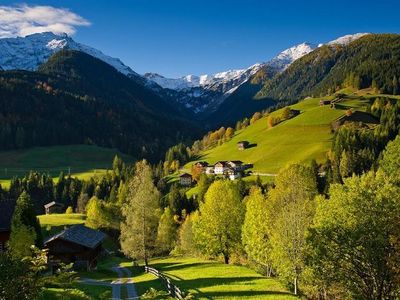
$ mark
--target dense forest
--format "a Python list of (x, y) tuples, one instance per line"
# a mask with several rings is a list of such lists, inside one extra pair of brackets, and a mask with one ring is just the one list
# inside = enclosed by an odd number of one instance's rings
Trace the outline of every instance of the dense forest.
[(0, 73), (0, 149), (4, 150), (25, 148), (35, 146), (43, 146), (73, 144), (94, 144), (107, 147), (114, 147), (137, 158), (160, 159), (168, 147), (194, 136), (198, 131), (194, 125), (183, 120), (179, 113), (166, 102), (142, 86), (118, 72), (110, 66), (84, 53), (73, 51), (61, 51), (50, 58), (48, 62), (42, 66), (38, 72), (13, 71)]
[(260, 99), (267, 98), (277, 100), (293, 102), (311, 95), (317, 96), (332, 93), (346, 86), (357, 88), (373, 87), (383, 93), (392, 94), (400, 93), (399, 87), (400, 67), (400, 36), (396, 34), (376, 34), (364, 36), (347, 45), (325, 45), (294, 62), (287, 70), (267, 82), (256, 97)]

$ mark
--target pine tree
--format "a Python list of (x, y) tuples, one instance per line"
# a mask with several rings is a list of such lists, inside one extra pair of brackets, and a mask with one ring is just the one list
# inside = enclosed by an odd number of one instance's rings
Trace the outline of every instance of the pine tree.
[(34, 206), (29, 195), (24, 191), (17, 200), (15, 209), (13, 215), (11, 225), (10, 247), (12, 252), (18, 257), (22, 256), (21, 255), (30, 253), (29, 247), (34, 244), (40, 247), (43, 243), (40, 225), (35, 213)]

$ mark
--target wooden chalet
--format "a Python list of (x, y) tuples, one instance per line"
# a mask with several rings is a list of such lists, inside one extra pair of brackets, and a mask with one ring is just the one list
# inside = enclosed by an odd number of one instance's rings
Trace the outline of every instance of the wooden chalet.
[(229, 168), (226, 172), (227, 177), (231, 180), (233, 180), (241, 178), (241, 172), (238, 171), (232, 168)]
[(7, 243), (9, 241), (11, 230), (11, 222), (15, 207), (16, 203), (17, 202), (10, 200), (2, 200), (0, 203), (0, 252), (5, 252)]
[(46, 214), (61, 213), (65, 212), (64, 211), (64, 205), (62, 203), (58, 203), (58, 202), (53, 201), (49, 203), (48, 202), (45, 206), (44, 204), (45, 212)]
[(332, 101), (328, 100), (321, 99), (319, 102), (320, 107), (321, 106), (330, 105)]
[(218, 161), (214, 166), (214, 174), (217, 174), (221, 175), (225, 173), (229, 166), (227, 162), (228, 161)]
[(229, 161), (228, 164), (230, 168), (236, 171), (240, 171), (244, 170), (244, 163), (242, 161), (238, 160), (233, 160), (235, 161)]
[(208, 162), (204, 161), (199, 161), (194, 164), (194, 167), (198, 173), (204, 173), (207, 167), (209, 166)]
[(102, 250), (102, 243), (106, 236), (105, 234), (99, 231), (91, 229), (83, 225), (78, 224), (68, 228), (46, 240), (44, 244), (45, 248), (48, 249), (48, 263), (52, 268), (56, 267), (61, 263), (70, 264), (68, 263), (73, 263), (75, 269), (83, 269), (90, 270), (96, 267), (98, 258)]
[(193, 181), (192, 175), (188, 174), (189, 173), (185, 173), (181, 175), (180, 176), (179, 181), (180, 179), (180, 185), (185, 186), (191, 186)]
[(248, 141), (239, 141), (237, 144), (238, 150), (240, 150), (241, 151), (246, 149), (247, 147), (248, 149), (249, 143)]

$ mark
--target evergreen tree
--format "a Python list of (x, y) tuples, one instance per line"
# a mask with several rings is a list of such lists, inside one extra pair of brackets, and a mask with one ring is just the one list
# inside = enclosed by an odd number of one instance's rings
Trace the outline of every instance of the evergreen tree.
[(11, 225), (10, 248), (12, 253), (16, 254), (16, 257), (20, 257), (24, 254), (29, 254), (31, 245), (35, 244), (40, 247), (43, 243), (40, 225), (35, 213), (34, 206), (29, 195), (24, 191), (17, 200), (15, 209), (13, 215)]

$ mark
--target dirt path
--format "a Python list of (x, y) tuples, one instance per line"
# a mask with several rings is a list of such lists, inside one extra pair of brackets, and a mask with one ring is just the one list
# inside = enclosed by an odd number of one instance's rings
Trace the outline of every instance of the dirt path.
[(138, 299), (138, 296), (133, 282), (132, 275), (131, 271), (129, 269), (122, 267), (113, 267), (112, 270), (118, 274), (119, 278), (119, 279), (113, 282), (114, 283), (113, 290), (113, 299), (117, 299), (115, 298), (114, 297), (114, 287), (115, 289), (115, 295), (119, 295), (120, 297), (121, 290), (121, 286), (126, 286), (127, 290), (128, 298), (129, 300), (134, 299)]
[(126, 299), (132, 300), (139, 299), (134, 284), (131, 271), (127, 268), (117, 266), (110, 269), (117, 273), (119, 278), (111, 282), (112, 283), (97, 280), (88, 278), (81, 278), (80, 282), (84, 284), (102, 286), (107, 286), (112, 288), (112, 300), (121, 300), (121, 289), (126, 287), (127, 291), (128, 298)]

